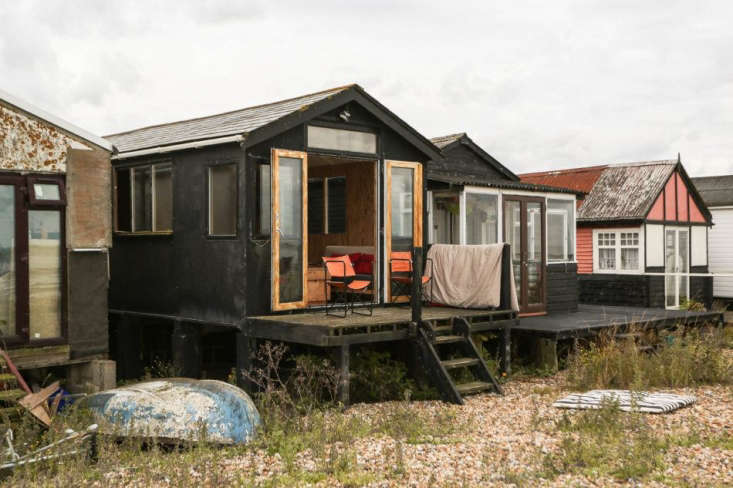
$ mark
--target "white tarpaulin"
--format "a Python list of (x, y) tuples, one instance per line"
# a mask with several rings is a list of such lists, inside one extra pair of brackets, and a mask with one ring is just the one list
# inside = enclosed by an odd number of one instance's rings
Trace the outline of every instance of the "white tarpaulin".
[[(432, 292), (432, 301), (444, 305), (462, 308), (483, 308), (496, 307), (500, 305), (501, 290), (502, 252), (504, 244), (474, 245), (457, 245), (433, 244), (428, 253), (428, 259), (432, 260), (432, 267), (429, 261), (426, 267), (426, 275), (432, 276), (432, 291), (430, 284), (426, 285), (426, 292)], [(510, 275), (511, 293), (511, 307), (515, 312), (519, 310), (516, 292), (514, 285), (514, 277)]]

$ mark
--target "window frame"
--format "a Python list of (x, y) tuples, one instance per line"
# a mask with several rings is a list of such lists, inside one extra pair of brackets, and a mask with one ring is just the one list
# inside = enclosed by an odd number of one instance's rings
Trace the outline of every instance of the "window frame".
[[(205, 233), (207, 238), (214, 240), (226, 240), (237, 239), (239, 235), (239, 166), (236, 161), (224, 161), (206, 165), (206, 220)], [(234, 234), (211, 234), (211, 217), (212, 213), (211, 200), (211, 186), (212, 182), (211, 175), (211, 170), (218, 167), (229, 166), (234, 166), (235, 180), (235, 190), (234, 201), (235, 205), (234, 212)]]
[[(645, 268), (644, 257), (644, 232), (642, 227), (636, 227), (632, 228), (611, 228), (593, 229), (592, 240), (593, 238), (593, 272), (601, 274), (643, 274)], [(622, 253), (622, 249), (637, 249), (638, 253), (638, 265), (636, 269), (622, 269), (621, 257)], [(600, 249), (614, 249), (614, 269), (601, 269), (600, 264)], [(621, 244), (621, 234), (638, 234), (637, 245)], [(599, 243), (600, 236), (606, 234), (613, 235), (614, 240), (613, 245), (606, 244), (602, 245)]]
[[(113, 172), (114, 192), (113, 198), (114, 206), (113, 210), (114, 214), (114, 234), (119, 235), (144, 236), (152, 236), (156, 235), (163, 236), (171, 235), (175, 226), (175, 207), (174, 203), (175, 191), (175, 166), (172, 159), (162, 159), (138, 163), (115, 166), (112, 168)], [(151, 230), (135, 230), (135, 169), (146, 168), (150, 168), (151, 178)], [(170, 165), (171, 171), (171, 229), (163, 230), (155, 230), (157, 222), (156, 209), (156, 172), (155, 167), (161, 165)], [(130, 192), (129, 196), (130, 214), (130, 230), (120, 230), (118, 217), (119, 213), (118, 209), (120, 205), (118, 195), (118, 174), (121, 170), (125, 170), (129, 171), (129, 178)]]
[[(28, 194), (30, 205), (36, 207), (54, 207), (65, 206), (67, 202), (66, 199), (65, 186), (64, 182), (47, 176), (28, 176), (27, 179)], [(37, 198), (35, 191), (35, 184), (53, 184), (57, 186), (59, 190), (59, 199), (49, 199)]]
[[(67, 304), (68, 262), (66, 231), (66, 201), (56, 200), (45, 201), (45, 204), (32, 203), (33, 183), (39, 181), (58, 184), (65, 187), (66, 175), (23, 175), (12, 172), (4, 173), (0, 171), (0, 184), (14, 186), (15, 200), (14, 208), (15, 218), (15, 291), (16, 320), (14, 334), (0, 337), (3, 343), (9, 346), (18, 345), (27, 345), (31, 347), (68, 344), (68, 308)], [(33, 339), (30, 335), (30, 301), (29, 236), (29, 213), (33, 210), (59, 211), (60, 255), (60, 335), (56, 337)]]
[[(354, 156), (367, 157), (372, 159), (381, 153), (381, 140), (379, 128), (369, 126), (350, 123), (346, 124), (320, 120), (318, 121), (311, 121), (303, 125), (303, 132), (306, 143), (305, 144), (308, 153), (312, 153), (330, 155), (342, 155), (346, 154)], [(332, 129), (373, 134), (376, 138), (375, 145), (377, 150), (373, 153), (369, 153), (349, 151), (340, 149), (331, 149), (311, 146), (309, 142), (308, 131), (309, 126)]]

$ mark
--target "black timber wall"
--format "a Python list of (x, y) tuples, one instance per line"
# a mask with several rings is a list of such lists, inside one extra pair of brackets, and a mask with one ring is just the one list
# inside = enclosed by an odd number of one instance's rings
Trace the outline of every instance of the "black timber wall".
[(471, 178), (478, 178), (494, 180), (509, 180), (507, 177), (495, 169), (486, 161), (473, 150), (463, 144), (456, 144), (443, 152), (444, 158), (439, 160), (431, 160), (428, 164), (428, 170), (430, 175), (460, 177), (468, 180)]
[[(579, 281), (579, 295), (580, 303), (659, 308), (665, 308), (665, 276), (613, 274), (582, 274), (577, 276)], [(702, 303), (708, 308), (712, 307), (713, 296), (712, 292), (713, 284), (713, 277), (702, 277), (690, 276), (690, 297)], [(690, 273), (708, 273), (707, 265), (698, 267), (691, 267)], [(663, 267), (652, 267), (646, 269), (648, 273), (664, 273)]]
[(111, 280), (110, 285), (110, 309), (170, 315), (213, 323), (237, 323), (243, 318), (245, 289), (245, 248), (243, 244), (246, 234), (244, 216), (241, 211), (238, 217), (238, 236), (234, 238), (211, 238), (207, 236), (207, 169), (210, 165), (231, 162), (238, 164), (239, 194), (240, 201), (246, 198), (247, 192), (244, 183), (244, 154), (237, 143), (206, 148), (176, 152), (165, 158), (148, 159), (140, 158), (134, 161), (119, 161), (115, 166), (168, 160), (173, 163), (173, 231), (171, 235), (127, 235), (115, 234), (110, 257)]
[(578, 286), (577, 263), (553, 263), (547, 265), (547, 309), (548, 313), (559, 312), (575, 312), (578, 308)]

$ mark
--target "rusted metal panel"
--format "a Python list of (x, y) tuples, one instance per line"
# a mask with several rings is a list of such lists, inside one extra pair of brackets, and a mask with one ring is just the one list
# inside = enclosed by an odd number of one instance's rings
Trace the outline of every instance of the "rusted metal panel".
[(5, 170), (49, 172), (58, 173), (66, 173), (67, 149), (75, 142), (56, 127), (52, 125), (26, 115), (20, 111), (15, 110), (0, 103), (0, 169)]
[(591, 167), (577, 168), (572, 169), (543, 172), (528, 173), (519, 175), (522, 182), (553, 187), (568, 188), (588, 193), (592, 190), (596, 182), (603, 172), (608, 167), (605, 165)]

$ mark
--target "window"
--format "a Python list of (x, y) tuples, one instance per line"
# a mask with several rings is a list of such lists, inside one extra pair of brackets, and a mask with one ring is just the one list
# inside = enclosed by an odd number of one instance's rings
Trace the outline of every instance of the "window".
[(574, 236), (575, 218), (574, 214), (575, 206), (575, 202), (571, 200), (562, 200), (548, 199), (547, 206), (547, 221), (548, 261), (573, 261), (575, 257), (575, 247)]
[(258, 202), (258, 224), (257, 229), (259, 235), (266, 236), (270, 234), (271, 220), (271, 183), (270, 179), (271, 173), (271, 169), (269, 164), (260, 164), (258, 174), (258, 191), (259, 195)]
[(208, 167), (208, 213), (209, 224), (208, 233), (212, 236), (235, 236), (237, 228), (237, 169), (236, 164), (227, 164)]
[(466, 244), (489, 244), (498, 242), (498, 199), (497, 195), (478, 193), (466, 193), (465, 201), (466, 207)]
[(342, 233), (346, 232), (346, 177), (333, 177), (326, 179), (327, 195), (327, 206), (326, 213), (327, 217), (326, 226), (326, 232), (330, 234)]
[(156, 164), (116, 169), (116, 230), (130, 232), (168, 232), (172, 230), (173, 208), (172, 163), (158, 163)]
[(346, 232), (346, 177), (314, 178), (310, 178), (308, 182), (308, 232), (315, 234), (337, 234)]
[(597, 270), (601, 272), (632, 272), (641, 270), (640, 253), (640, 232), (635, 230), (625, 231), (605, 231), (596, 233), (597, 266)]
[(325, 203), (324, 186), (324, 182), (322, 178), (310, 178), (308, 182), (308, 232), (312, 234), (323, 234), (325, 229), (325, 215), (324, 208)]
[(332, 150), (374, 154), (372, 153), (376, 153), (376, 134), (367, 132), (339, 129), (309, 125), (307, 129), (308, 143), (308, 147)]

